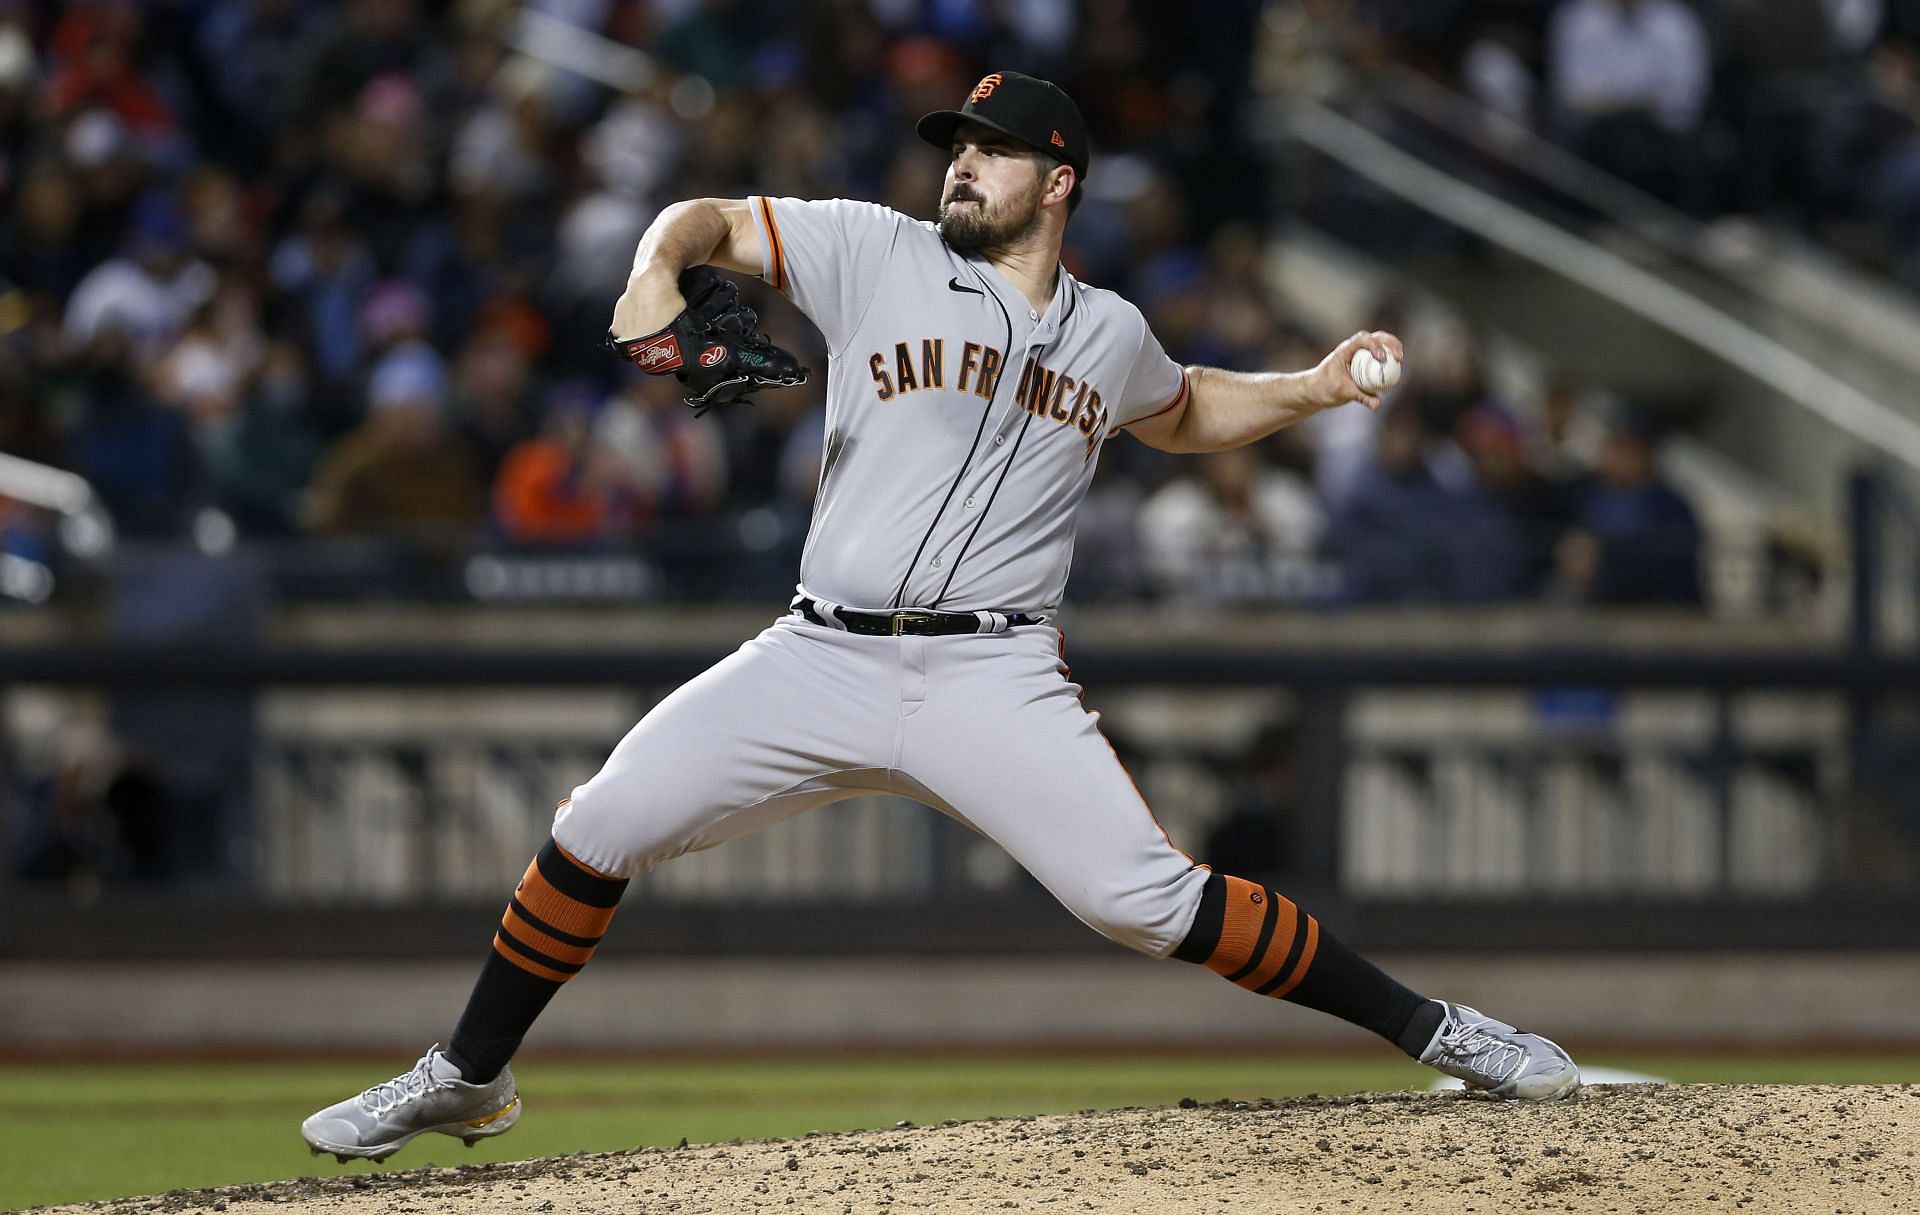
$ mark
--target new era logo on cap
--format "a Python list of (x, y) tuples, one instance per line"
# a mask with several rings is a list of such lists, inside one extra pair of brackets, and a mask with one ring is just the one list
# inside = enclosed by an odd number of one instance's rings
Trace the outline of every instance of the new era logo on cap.
[(1058, 130), (1052, 132), (1050, 141), (1055, 147), (1066, 148), (1066, 141)]

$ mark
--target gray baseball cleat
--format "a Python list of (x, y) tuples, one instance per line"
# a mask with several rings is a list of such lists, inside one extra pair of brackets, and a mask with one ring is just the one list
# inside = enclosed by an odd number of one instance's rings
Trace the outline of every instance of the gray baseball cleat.
[(1489, 1090), (1498, 1096), (1528, 1100), (1548, 1100), (1566, 1097), (1581, 1087), (1580, 1072), (1566, 1051), (1552, 1041), (1488, 1017), (1467, 1006), (1440, 1001), (1445, 1018), (1418, 1060), (1464, 1082), (1467, 1086)]
[(432, 1132), (460, 1138), (470, 1147), (477, 1140), (505, 1133), (516, 1123), (522, 1109), (510, 1068), (486, 1084), (468, 1084), (436, 1045), (408, 1072), (313, 1114), (302, 1125), (301, 1131), (313, 1154), (332, 1153), (342, 1163), (358, 1157), (381, 1162), (419, 1135)]

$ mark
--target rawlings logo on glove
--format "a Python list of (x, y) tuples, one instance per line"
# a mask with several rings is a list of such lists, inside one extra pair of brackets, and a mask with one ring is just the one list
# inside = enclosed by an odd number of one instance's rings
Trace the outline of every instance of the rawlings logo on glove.
[(665, 332), (653, 338), (644, 340), (632, 350), (629, 356), (633, 362), (643, 370), (653, 374), (662, 374), (679, 369), (684, 365), (676, 335), (671, 332)]
[[(667, 326), (654, 334), (621, 340), (609, 333), (606, 343), (648, 374), (674, 374), (688, 389), (685, 401), (700, 413), (719, 405), (749, 401), (752, 393), (766, 387), (795, 386), (806, 383), (811, 373), (790, 353), (778, 347), (757, 330), (757, 313), (739, 299), (738, 287), (706, 265), (685, 269), (678, 282), (688, 306)], [(689, 360), (685, 352), (700, 351)]]

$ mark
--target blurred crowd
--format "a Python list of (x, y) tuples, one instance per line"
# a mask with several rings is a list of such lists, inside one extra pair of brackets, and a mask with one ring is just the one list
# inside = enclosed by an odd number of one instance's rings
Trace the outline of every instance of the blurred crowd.
[[(639, 552), (722, 521), (792, 539), (810, 511), (822, 445), (819, 389), (763, 393), (758, 406), (694, 418), (669, 380), (636, 375), (599, 346), (638, 238), (661, 207), (688, 196), (853, 196), (930, 217), (944, 161), (910, 134), (919, 113), (954, 105), (987, 67), (1013, 65), (1062, 81), (1086, 110), (1098, 150), (1066, 253), (1076, 274), (1139, 302), (1175, 358), (1235, 368), (1306, 368), (1337, 335), (1305, 331), (1285, 317), (1263, 270), (1263, 232), (1274, 211), (1240, 105), (1285, 46), (1289, 19), (1324, 14), (1330, 34), (1369, 14), (1368, 2), (1223, 0), (1195, 13), (1142, 0), (448, 0), (74, 0), (0, 0), (0, 450), (81, 473), (101, 497), (124, 538), (189, 544), (380, 539), (433, 562), (480, 551)], [(1599, 418), (1578, 385), (1554, 384), (1535, 402), (1497, 400), (1467, 343), (1433, 358), (1379, 417), (1349, 410), (1245, 452), (1174, 462), (1127, 441), (1112, 444), (1084, 517), (1077, 592), (1324, 601), (1697, 601), (1699, 530), (1685, 501), (1657, 475), (1658, 428), (1638, 414)], [(1501, 78), (1529, 115), (1639, 113), (1608, 81), (1531, 83), (1548, 42), (1588, 8), (1666, 11), (1678, 0), (1567, 0), (1566, 4), (1371, 4), (1396, 40), (1419, 38), (1423, 20), (1474, 32), (1461, 63), (1475, 89)], [(0, 497), (0, 552), (54, 562), (51, 519)], [(758, 285), (749, 288), (776, 338), (819, 368), (826, 356), (805, 320)], [(1646, 70), (1654, 126), (1694, 123), (1702, 102), (1664, 70)], [(568, 27), (610, 40), (563, 68), (553, 54)], [(1473, 67), (1504, 46), (1503, 68)]]
[[(1379, 415), (1350, 406), (1278, 434), (1261, 445), (1193, 458), (1193, 467), (1146, 491), (1135, 481), (1109, 477), (1096, 485), (1083, 527), (1077, 576), (1109, 588), (1117, 574), (1156, 596), (1238, 602), (1280, 599), (1316, 603), (1486, 603), (1527, 600), (1569, 603), (1686, 605), (1702, 602), (1702, 528), (1686, 498), (1660, 472), (1662, 425), (1644, 410), (1597, 410), (1577, 384), (1556, 380), (1522, 410), (1489, 389), (1467, 346), (1430, 349), (1418, 382), (1391, 395)], [(1299, 361), (1312, 357), (1309, 341), (1298, 335), (1275, 351)]]
[(1699, 218), (1749, 216), (1792, 225), (1920, 284), (1920, 4), (1912, 0), (1421, 0), (1293, 0), (1287, 7), (1313, 36), (1299, 40), (1305, 50), (1361, 66), (1388, 60), (1409, 64)]

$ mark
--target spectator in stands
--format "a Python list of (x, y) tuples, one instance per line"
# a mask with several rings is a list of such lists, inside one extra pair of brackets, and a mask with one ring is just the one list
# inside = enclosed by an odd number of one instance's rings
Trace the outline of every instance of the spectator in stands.
[(592, 439), (592, 401), (584, 387), (557, 393), (549, 400), (541, 433), (516, 445), (501, 462), (492, 493), (494, 519), (502, 535), (511, 543), (527, 546), (585, 546), (610, 537), (617, 511), (609, 485), (607, 456), (594, 450)]
[(368, 418), (325, 455), (314, 477), (304, 513), (309, 529), (318, 536), (394, 537), (439, 555), (454, 555), (470, 541), (484, 513), (483, 489), (465, 445), (453, 442), (446, 414), (447, 379), (437, 357), (421, 343), (394, 350), (377, 368), (370, 382)]
[(379, 76), (398, 73), (426, 83), (436, 97), (452, 85), (452, 64), (442, 45), (423, 25), (418, 0), (348, 0), (342, 5), (330, 6), (325, 25), (313, 30), (295, 52), (295, 67), (283, 85), (291, 96), (293, 123), (312, 131), (322, 130), (329, 118), (344, 111)]
[(741, 0), (705, 0), (701, 4), (671, 6), (678, 12), (660, 33), (656, 46), (657, 54), (675, 69), (701, 77), (722, 88), (739, 87), (749, 80), (749, 62), (753, 47), (746, 33), (752, 23), (743, 16)]
[(1588, 406), (1583, 389), (1570, 378), (1555, 376), (1547, 385), (1541, 399), (1538, 425), (1527, 433), (1527, 461), (1539, 474), (1564, 488), (1585, 481), (1597, 465), (1607, 429)]
[(1381, 421), (1374, 460), (1359, 472), (1343, 503), (1335, 509), (1329, 530), (1329, 546), (1342, 568), (1344, 597), (1359, 602), (1464, 602), (1498, 600), (1517, 593), (1522, 562), (1519, 541), (1505, 517), (1478, 491), (1448, 487), (1434, 475), (1426, 455), (1429, 439), (1415, 402), (1403, 399), (1390, 406)]
[(1424, 456), (1429, 473), (1444, 487), (1470, 497), (1480, 497), (1483, 489), (1468, 454), (1459, 445), (1462, 420), (1479, 405), (1493, 403), (1474, 335), (1459, 320), (1449, 319), (1423, 333), (1420, 348), (1423, 353), (1417, 379), (1395, 399), (1416, 411), (1427, 439)]
[(1146, 497), (1141, 478), (1131, 475), (1122, 460), (1110, 458), (1111, 453), (1097, 461), (1093, 480), (1076, 516), (1070, 580), (1076, 597), (1091, 599), (1129, 599), (1148, 595), (1151, 586), (1144, 570), (1139, 531), (1142, 504)]
[(421, 83), (411, 75), (396, 71), (377, 76), (362, 91), (351, 108), (330, 127), (326, 148), (329, 168), (346, 187), (350, 227), (365, 238), (379, 268), (390, 273), (402, 264), (408, 249), (422, 231), (448, 222), (432, 141), (434, 129)]
[(1578, 601), (1605, 604), (1643, 603), (1698, 604), (1702, 596), (1699, 564), (1702, 533), (1687, 501), (1657, 475), (1657, 454), (1660, 432), (1657, 422), (1644, 412), (1624, 412), (1609, 431), (1595, 476), (1580, 495), (1574, 528), (1560, 543), (1557, 554), (1561, 595)]
[(142, 200), (135, 211), (124, 254), (96, 266), (76, 287), (66, 309), (65, 328), (68, 341), (77, 347), (87, 346), (102, 329), (113, 326), (130, 341), (141, 361), (159, 356), (179, 335), (195, 311), (213, 295), (217, 279), (211, 267), (189, 256), (184, 218), (171, 198), (156, 193)]
[(448, 168), (449, 185), (459, 193), (492, 192), (514, 203), (551, 203), (557, 177), (558, 129), (549, 99), (554, 71), (529, 58), (519, 56), (506, 62), (493, 75), (489, 97), (458, 130), (453, 139)]
[(1260, 444), (1197, 457), (1198, 472), (1185, 474), (1159, 489), (1141, 507), (1138, 526), (1144, 566), (1156, 590), (1169, 597), (1227, 601), (1268, 598), (1286, 584), (1303, 585), (1302, 567), (1317, 554), (1327, 523), (1305, 477), (1265, 462)]
[[(185, 175), (180, 190), (189, 243), (195, 254), (223, 272), (233, 274), (243, 271), (250, 277), (258, 270), (265, 247), (256, 209), (250, 206), (239, 179), (230, 172), (208, 164)], [(248, 291), (258, 289), (249, 282)]]
[(320, 453), (320, 435), (308, 413), (312, 387), (307, 357), (300, 343), (283, 337), (268, 342), (247, 387), (239, 414), (224, 423), (203, 429), (198, 441), (219, 503), (244, 535), (287, 536), (299, 532), (299, 503)]
[(801, 413), (787, 433), (780, 452), (777, 476), (779, 499), (794, 509), (810, 513), (817, 495), (825, 457), (825, 406), (816, 405)]
[[(499, 194), (480, 191), (455, 195), (449, 222), (424, 225), (406, 243), (400, 276), (426, 293), (435, 322), (434, 338), (443, 348), (455, 348), (488, 321), (488, 313), (521, 306), (530, 275), (526, 267), (549, 261), (552, 232), (515, 222)], [(515, 339), (530, 358), (544, 352), (550, 335), (543, 331), (531, 342)]]
[(604, 325), (605, 299), (618, 297), (625, 288), (634, 250), (656, 210), (613, 189), (583, 188), (579, 197), (565, 209), (556, 228), (550, 266), (540, 296), (549, 313), (562, 319), (563, 341), (574, 369), (600, 354), (580, 338), (594, 334)]
[(230, 280), (196, 310), (177, 343), (161, 358), (155, 370), (155, 387), (162, 401), (182, 411), (197, 433), (228, 423), (239, 408), (246, 385), (263, 354), (264, 339), (257, 329), (258, 305), (253, 293), (242, 283)]
[(604, 116), (586, 133), (581, 142), (582, 156), (608, 190), (635, 201), (652, 197), (669, 179), (679, 163), (686, 131), (671, 109), (672, 81), (663, 73), (646, 87), (632, 91), (610, 107)]
[(1182, 360), (1225, 366), (1230, 355), (1222, 336), (1211, 329), (1214, 281), (1204, 255), (1198, 250), (1182, 247), (1169, 250), (1141, 266), (1136, 277), (1139, 302), (1163, 347)]
[(1543, 478), (1526, 462), (1523, 431), (1516, 419), (1499, 405), (1488, 402), (1472, 408), (1456, 426), (1456, 439), (1473, 466), (1475, 484), (1503, 513), (1520, 546), (1517, 592), (1530, 598), (1545, 594), (1555, 569), (1555, 547), (1572, 521), (1572, 503), (1568, 487)]
[(290, 100), (286, 84), (304, 45), (311, 36), (319, 16), (314, 7), (297, 0), (212, 0), (195, 36), (201, 60), (220, 69), (208, 74), (207, 86), (219, 105), (222, 133), (245, 146), (232, 149), (250, 169), (265, 164), (273, 135), (290, 117)]
[(48, 158), (36, 163), (21, 183), (11, 221), (0, 227), (0, 247), (7, 275), (17, 287), (34, 295), (37, 307), (57, 307), (89, 271), (91, 263), (80, 243), (79, 222), (82, 206), (78, 177), (57, 159)]
[(405, 351), (418, 359), (430, 361), (438, 367), (445, 367), (440, 354), (427, 340), (432, 328), (431, 301), (416, 285), (403, 279), (387, 279), (372, 285), (361, 303), (359, 321), (364, 355), (376, 375), (380, 366), (393, 356)]
[(696, 515), (712, 511), (724, 501), (728, 475), (723, 435), (713, 419), (696, 419), (681, 397), (679, 385), (670, 377), (655, 377), (628, 370), (620, 389), (599, 413), (594, 429), (594, 442), (613, 457), (609, 469), (619, 495), (628, 503), (636, 526), (644, 528), (657, 519)]
[(357, 233), (346, 224), (346, 194), (335, 187), (322, 187), (309, 194), (302, 206), (298, 229), (275, 248), (270, 267), (274, 284), (290, 307), (314, 355), (316, 376), (331, 388), (344, 388), (356, 375), (362, 354), (359, 317), (362, 298), (374, 283), (375, 269), (371, 254)]
[(179, 158), (189, 151), (178, 139), (178, 125), (171, 106), (154, 83), (143, 74), (139, 55), (144, 24), (141, 6), (126, 0), (102, 0), (69, 6), (53, 31), (49, 64), (50, 76), (42, 99), (50, 114), (60, 119), (98, 108), (120, 120), (150, 162)]
[(178, 537), (184, 533), (189, 508), (198, 496), (199, 470), (186, 425), (178, 412), (161, 405), (147, 392), (138, 368), (133, 341), (112, 314), (93, 328), (77, 367), (75, 402), (78, 420), (66, 444), (75, 471), (88, 480), (107, 507), (118, 530), (127, 536)]
[[(729, 503), (737, 507), (795, 504), (801, 508), (802, 520), (811, 503), (818, 472), (818, 434), (810, 444), (796, 437), (797, 428), (822, 421), (817, 402), (800, 393), (768, 393), (752, 411), (730, 411), (728, 433)], [(795, 498), (788, 483), (795, 475), (806, 478), (803, 495)], [(799, 443), (813, 449), (807, 454), (792, 454)]]
[[(1461, 56), (1460, 81), (1462, 90), (1490, 110), (1522, 128), (1534, 126), (1540, 114), (1539, 83), (1531, 62), (1538, 49), (1524, 25), (1517, 21), (1495, 21), (1468, 44)], [(1487, 132), (1497, 139), (1502, 133), (1496, 129)]]
[(1549, 86), (1561, 133), (1579, 153), (1626, 180), (1679, 205), (1700, 207), (1702, 182), (1698, 170), (1698, 134), (1712, 78), (1711, 48), (1699, 17), (1681, 0), (1568, 0), (1553, 16), (1549, 37)]
[(472, 331), (461, 349), (455, 367), (454, 406), (457, 432), (470, 448), (483, 481), (492, 483), (507, 453), (533, 436), (537, 408), (528, 357), (500, 328), (490, 327)]
[(91, 264), (104, 261), (121, 251), (137, 197), (148, 184), (149, 170), (137, 157), (124, 123), (106, 110), (96, 109), (81, 113), (65, 124), (60, 153), (62, 160), (73, 169), (80, 186), (81, 204), (76, 225), (76, 243)]
[(1223, 226), (1208, 243), (1206, 270), (1212, 286), (1206, 324), (1218, 345), (1219, 361), (1209, 364), (1237, 369), (1257, 369), (1269, 365), (1264, 361), (1276, 333), (1284, 329), (1268, 278), (1266, 241), (1248, 225), (1236, 223)]

